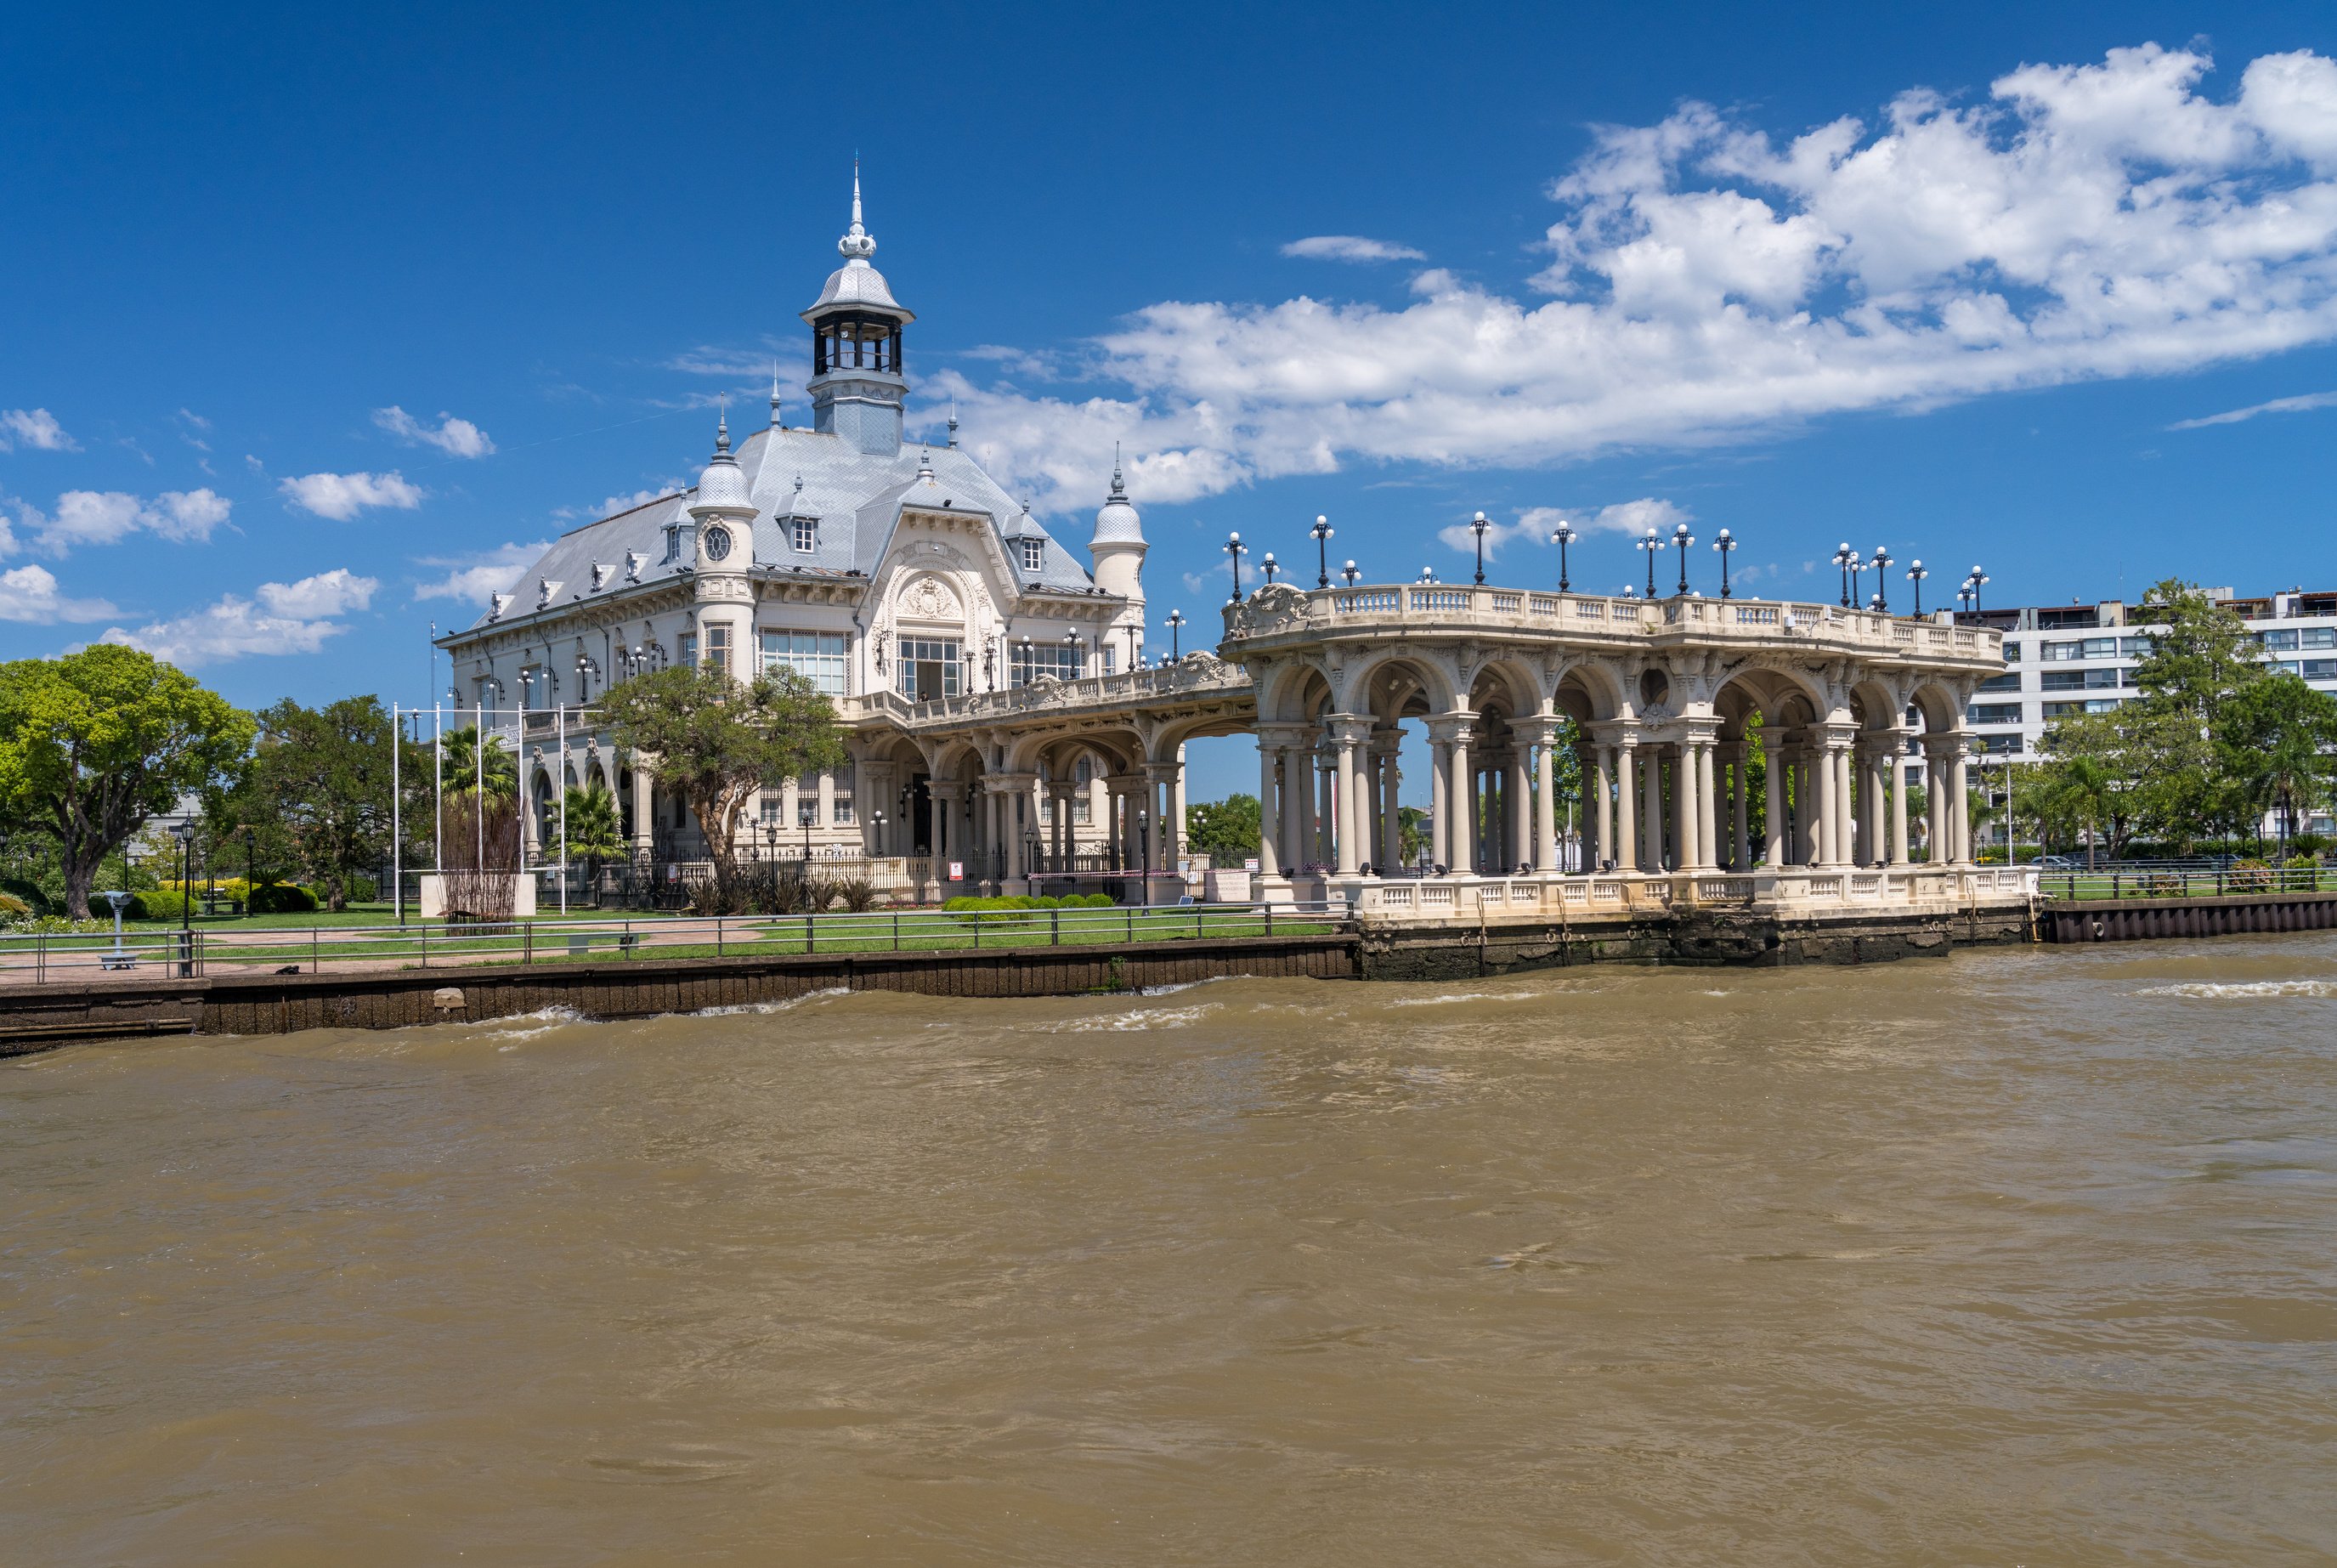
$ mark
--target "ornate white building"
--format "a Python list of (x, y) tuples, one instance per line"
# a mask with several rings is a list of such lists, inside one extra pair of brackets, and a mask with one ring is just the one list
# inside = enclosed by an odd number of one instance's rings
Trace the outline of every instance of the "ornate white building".
[[(769, 424), (732, 442), (726, 418), (697, 485), (564, 534), (474, 625), (439, 640), (453, 663), (452, 703), (501, 715), (488, 725), (521, 751), (535, 842), (544, 836), (559, 784), (601, 780), (618, 796), (628, 836), (643, 848), (688, 858), (701, 841), (682, 804), (638, 776), (593, 722), (589, 704), (610, 683), (642, 670), (701, 661), (746, 675), (777, 664), (797, 669), (855, 716), (885, 692), (914, 704), (1131, 669), (1143, 658), (1145, 536), (1117, 466), (1081, 560), (956, 445), (956, 420), (944, 446), (904, 442), (904, 331), (914, 319), (875, 268), (856, 174), (850, 226), (837, 245), (843, 260), (803, 316), (812, 337), (811, 426), (784, 426), (775, 378)], [(768, 790), (755, 821), (758, 844), (907, 856), (933, 848), (932, 777), (868, 729), (854, 730), (851, 767)], [(1080, 767), (1075, 826), (1093, 842), (1110, 801), (1102, 766)]]

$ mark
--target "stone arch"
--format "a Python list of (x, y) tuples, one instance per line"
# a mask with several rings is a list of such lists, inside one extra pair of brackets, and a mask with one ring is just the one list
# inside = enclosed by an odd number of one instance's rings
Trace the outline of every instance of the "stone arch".
[(1946, 683), (1936, 680), (1923, 680), (1906, 693), (1905, 707), (1897, 711), (1913, 710), (1925, 733), (1944, 733), (1959, 730), (1963, 727), (1964, 699)]
[(1584, 660), (1569, 662), (1560, 670), (1550, 698), (1551, 709), (1580, 722), (1602, 721), (1619, 717), (1627, 704), (1624, 684), (1619, 671), (1611, 662), (1604, 660)]
[(1454, 711), (1460, 700), (1457, 684), (1448, 661), (1402, 645), (1371, 652), (1345, 670), (1345, 701), (1358, 710), (1367, 707), (1375, 685), (1386, 689), (1385, 671), (1397, 671), (1413, 682), (1425, 700), (1432, 713)]
[(1540, 673), (1520, 658), (1499, 652), (1476, 663), (1471, 673), (1467, 706), (1481, 710), (1491, 700), (1498, 699), (1499, 705), (1512, 717), (1521, 719), (1539, 716), (1546, 710), (1549, 697)]

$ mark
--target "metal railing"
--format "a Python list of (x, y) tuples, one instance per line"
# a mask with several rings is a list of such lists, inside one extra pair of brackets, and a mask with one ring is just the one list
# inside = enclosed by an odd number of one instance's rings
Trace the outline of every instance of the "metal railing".
[(207, 929), (127, 929), (120, 935), (0, 935), (0, 985), (80, 984), (108, 980), (153, 980), (261, 974), (352, 974), (443, 967), (684, 958), (739, 958), (836, 953), (934, 952), (1331, 934), (1352, 927), (1353, 912), (1344, 900), (1302, 903), (1014, 909), (834, 912), (810, 915), (543, 919), (456, 924)]
[(2039, 874), (2039, 893), (2046, 897), (2067, 901), (2119, 898), (2174, 897), (2337, 892), (2337, 870), (2321, 867), (2222, 867), (2206, 869), (2170, 867), (2147, 869), (2124, 867), (2090, 872), (2049, 870)]

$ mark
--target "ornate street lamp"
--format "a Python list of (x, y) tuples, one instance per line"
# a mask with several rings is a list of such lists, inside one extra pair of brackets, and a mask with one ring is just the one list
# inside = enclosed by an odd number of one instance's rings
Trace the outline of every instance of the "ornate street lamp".
[(1974, 564), (1966, 581), (1970, 589), (1973, 611), (1976, 614), (1980, 609), (1980, 589), (1990, 580), (1979, 564)]
[(995, 649), (992, 644), (985, 642), (983, 654), (983, 662), (986, 691), (995, 691)]
[(1712, 546), (1721, 557), (1723, 572), (1722, 600), (1727, 600), (1732, 596), (1729, 572), (1729, 556), (1739, 544), (1727, 528), (1724, 527), (1718, 531)]
[[(1022, 678), (1027, 685), (1034, 671), (1033, 658), (1033, 643), (1032, 638), (1026, 633), (1018, 640), (1017, 646), (1020, 652)], [(1012, 675), (1010, 671), (1010, 685), (1012, 681)]]
[(1492, 526), (1483, 512), (1478, 510), (1468, 526), (1474, 535), (1476, 560), (1474, 582), (1481, 586), (1486, 581), (1483, 568), (1485, 535)]
[[(182, 861), (180, 887), (182, 915), (182, 933), (191, 933), (191, 841), (195, 829), (191, 821), (182, 818), (167, 830), (180, 841)], [(181, 936), (181, 976), (191, 976), (192, 969), (192, 947), (191, 935)]]
[(1247, 553), (1247, 547), (1241, 542), (1238, 532), (1229, 533), (1227, 543), (1224, 547), (1231, 562), (1233, 590), (1228, 603), (1238, 603), (1241, 600), (1239, 563), (1241, 556)]
[(1269, 552), (1263, 557), (1262, 569), (1267, 583), (1272, 584), (1276, 579), (1277, 573), (1280, 569), (1278, 562), (1273, 553)]
[(1877, 590), (1873, 599), (1873, 607), (1881, 613), (1888, 613), (1886, 569), (1893, 564), (1885, 547), (1878, 546), (1870, 562), (1877, 578)]
[(1919, 558), (1910, 564), (1905, 575), (1913, 586), (1914, 603), (1913, 612), (1914, 618), (1921, 619), (1922, 614), (1921, 601), (1921, 584), (1930, 573)]
[(1846, 542), (1843, 542), (1831, 560), (1839, 568), (1841, 576), (1841, 605), (1845, 608), (1852, 604), (1850, 573), (1852, 565), (1859, 560), (1858, 555)]
[(1636, 546), (1646, 554), (1648, 560), (1648, 574), (1647, 599), (1653, 600), (1657, 595), (1655, 574), (1657, 555), (1665, 544), (1651, 525), (1642, 538), (1636, 542)]
[(1976, 599), (1976, 591), (1969, 578), (1959, 584), (1956, 596), (1960, 604), (1963, 606), (1963, 612), (1970, 612), (1973, 608)]
[(1349, 558), (1343, 566), (1342, 574), (1347, 586), (1353, 588), (1360, 579), (1361, 573), (1356, 563)]
[(1689, 591), (1686, 564), (1686, 550), (1695, 543), (1694, 537), (1684, 522), (1676, 524), (1672, 542), (1677, 548), (1678, 559), (1678, 580), (1677, 593), (1685, 597)]
[(1568, 560), (1568, 546), (1580, 537), (1567, 521), (1560, 520), (1550, 534), (1550, 541), (1558, 546), (1560, 556), (1560, 581), (1558, 590), (1562, 593), (1570, 592)]
[(1335, 531), (1328, 524), (1326, 516), (1317, 515), (1309, 535), (1318, 544), (1318, 588), (1327, 587), (1329, 581), (1326, 549), (1328, 540), (1334, 536)]
[(1083, 674), (1083, 642), (1075, 628), (1066, 632), (1063, 640), (1068, 652), (1071, 653), (1071, 678), (1078, 679)]
[(579, 685), (579, 702), (589, 701), (591, 682), (601, 679), (601, 671), (596, 661), (581, 652), (574, 662)]
[(1432, 567), (1424, 566), (1421, 575), (1417, 581), (1421, 584), (1433, 585), (1438, 583)]
[(1172, 663), (1180, 659), (1180, 629), (1188, 622), (1179, 610), (1171, 610), (1164, 623), (1172, 631)]

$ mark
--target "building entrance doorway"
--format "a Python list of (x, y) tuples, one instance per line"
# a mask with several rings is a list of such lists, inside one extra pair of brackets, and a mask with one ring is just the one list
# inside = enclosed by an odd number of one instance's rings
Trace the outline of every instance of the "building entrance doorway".
[(923, 772), (914, 775), (903, 797), (903, 808), (905, 821), (909, 824), (908, 838), (912, 846), (911, 853), (921, 858), (933, 855), (930, 776)]

